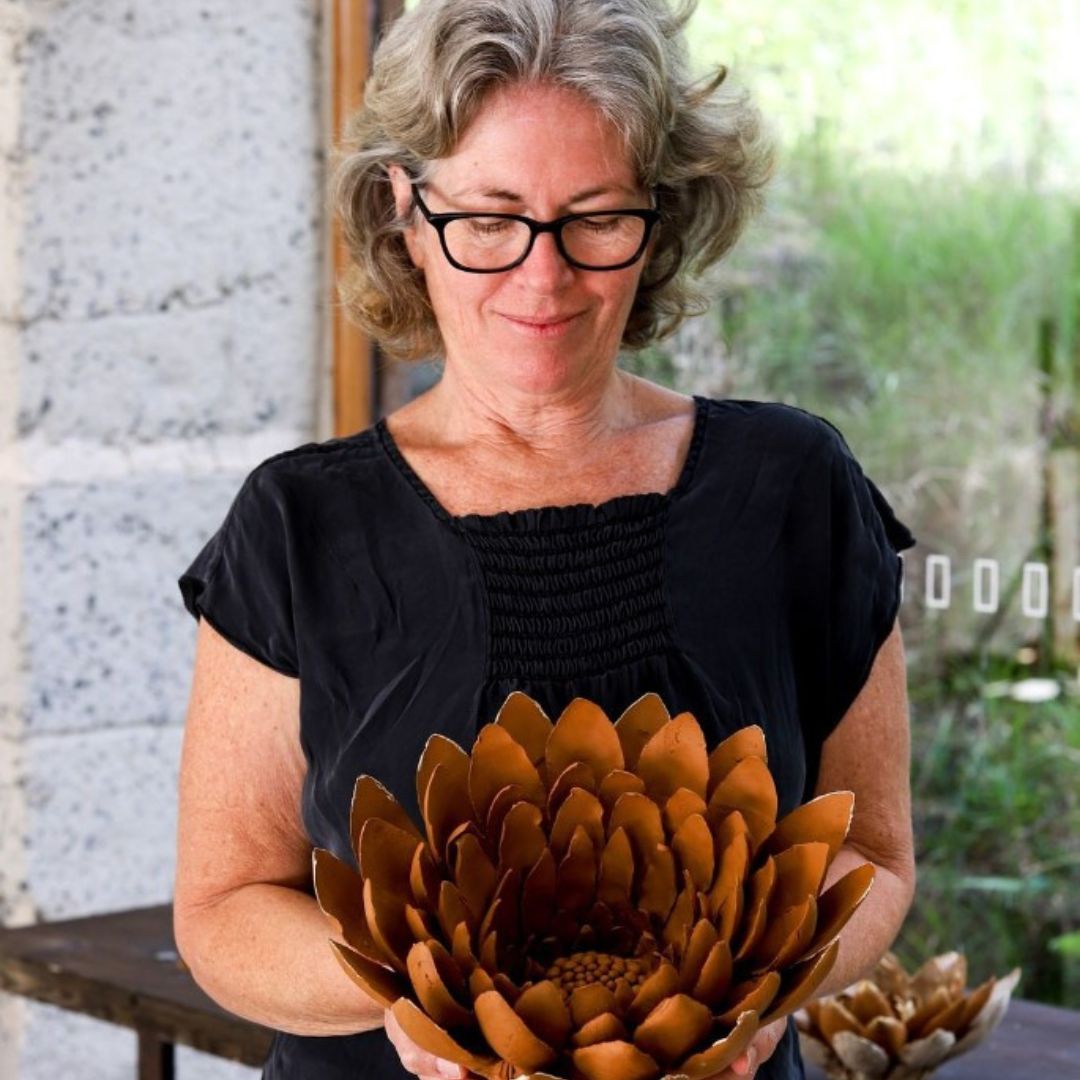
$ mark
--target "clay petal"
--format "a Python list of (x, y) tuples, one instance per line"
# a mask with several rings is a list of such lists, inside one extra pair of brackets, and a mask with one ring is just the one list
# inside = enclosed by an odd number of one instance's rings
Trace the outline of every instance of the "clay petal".
[(663, 808), (663, 822), (667, 835), (674, 836), (687, 818), (694, 814), (698, 814), (704, 818), (707, 811), (707, 804), (704, 799), (687, 788), (681, 787), (670, 796), (666, 801)]
[(957, 1025), (951, 1028), (961, 1036), (964, 1034), (989, 1001), (996, 982), (995, 978), (991, 977), (964, 998), (964, 1005), (963, 1014)]
[(454, 880), (466, 902), (479, 919), (486, 910), (497, 883), (497, 871), (475, 834), (465, 833), (452, 846)]
[(405, 958), (414, 940), (402, 906), (397, 898), (374, 887), (370, 878), (364, 881), (363, 896), (365, 917), (373, 939), (392, 966), (401, 973), (406, 973)]
[(723, 1025), (735, 1024), (743, 1012), (753, 1011), (759, 1018), (776, 997), (781, 983), (781, 975), (775, 971), (770, 971), (735, 987), (729, 993), (729, 999), (735, 1003), (715, 1018)]
[(801, 903), (785, 910), (769, 920), (758, 942), (751, 953), (754, 971), (766, 968), (781, 968), (796, 961), (811, 941), (816, 921), (816, 904), (813, 897), (808, 897)]
[(503, 1059), (525, 1073), (530, 1073), (554, 1061), (558, 1057), (557, 1051), (533, 1033), (525, 1022), (496, 990), (480, 994), (474, 1003), (477, 1020), (487, 1041)]
[[(873, 1018), (867, 1025), (867, 1033), (870, 1038), (894, 1058), (901, 1058), (901, 1052), (905, 1046), (907, 1037), (906, 1027), (902, 1021), (890, 1015), (880, 1015)], [(950, 1041), (950, 1046), (955, 1042), (955, 1038)]]
[(635, 1045), (663, 1064), (671, 1065), (680, 1061), (704, 1039), (713, 1026), (713, 1019), (710, 1009), (685, 994), (680, 993), (662, 1000), (636, 1028), (633, 1036)]
[(631, 1043), (619, 1040), (598, 1043), (575, 1050), (572, 1055), (574, 1067), (588, 1080), (611, 1080), (617, 1076), (620, 1080), (658, 1080), (662, 1071), (654, 1059)]
[(370, 818), (363, 824), (359, 839), (359, 869), (362, 877), (372, 880), (378, 889), (397, 895), (409, 895), (411, 891), (410, 874), (414, 853), (423, 842), (413, 833), (402, 830), (379, 818)]
[(435, 771), (440, 765), (443, 771), (440, 782), (442, 798), (437, 799), (437, 807), (454, 806), (457, 816), (452, 823), (440, 822), (444, 839), (456, 824), (471, 817), (467, 784), (469, 757), (455, 742), (439, 734), (433, 734), (428, 738), (418, 764), (417, 773), (417, 794), (418, 804), (424, 817), (429, 843), (435, 856), (441, 860), (444, 850), (432, 840), (432, 830), (427, 808), (429, 786)]
[(584, 827), (597, 850), (601, 850), (605, 845), (604, 813), (602, 804), (595, 795), (579, 787), (574, 787), (560, 806), (553, 822), (550, 833), (550, 846), (556, 859), (560, 859), (567, 850), (574, 831), (579, 825)]
[(432, 854), (441, 865), (446, 863), (446, 845), (456, 829), (473, 821), (472, 810), (464, 777), (459, 776), (456, 765), (449, 767), (438, 762), (434, 767), (426, 788), (426, 793), (421, 805), (430, 849)]
[(832, 862), (846, 837), (853, 814), (854, 794), (849, 791), (835, 791), (817, 797), (801, 805), (777, 822), (775, 830), (768, 840), (766, 851), (770, 854), (776, 854), (790, 846), (811, 841), (823, 841), (829, 844), (828, 864)]
[(666, 920), (676, 900), (676, 870), (674, 856), (670, 849), (664, 844), (657, 844), (652, 853), (646, 857), (644, 870), (638, 896), (638, 905), (640, 910), (661, 920)]
[(642, 750), (655, 733), (670, 722), (670, 715), (661, 698), (655, 692), (647, 692), (627, 707), (616, 721), (614, 727), (622, 747), (626, 770), (635, 770)]
[(597, 899), (614, 907), (630, 902), (635, 865), (629, 838), (625, 829), (621, 827), (612, 832), (602, 852), (597, 890)]
[(572, 1042), (575, 1047), (583, 1047), (606, 1041), (625, 1041), (630, 1037), (623, 1022), (612, 1012), (606, 1012), (586, 1022), (573, 1036)]
[(616, 1008), (616, 998), (612, 991), (600, 983), (588, 983), (574, 989), (570, 994), (568, 1004), (573, 1027), (580, 1028), (593, 1019)]
[(403, 907), (406, 922), (413, 941), (425, 941), (438, 937), (438, 925), (436, 920), (428, 913), (406, 902)]
[(768, 901), (775, 882), (776, 874), (774, 860), (770, 856), (750, 877), (749, 892), (742, 921), (742, 939), (734, 955), (736, 961), (743, 960), (756, 946), (758, 941), (765, 930)]
[(875, 1018), (880, 1016), (893, 1017), (893, 1011), (889, 1001), (871, 979), (860, 979), (846, 991), (848, 1008), (865, 1027)]
[(849, 1031), (842, 1031), (837, 1034), (832, 1042), (832, 1050), (846, 1067), (864, 1075), (869, 1080), (875, 1080), (886, 1075), (890, 1067), (890, 1056), (872, 1041)]
[(840, 941), (834, 941), (826, 950), (813, 959), (791, 968), (783, 975), (779, 992), (773, 1000), (769, 1009), (760, 1019), (763, 1026), (792, 1012), (813, 995), (832, 969), (839, 951)]
[(950, 1058), (978, 1044), (999, 1024), (1007, 1009), (1012, 993), (1020, 979), (1020, 968), (1014, 968), (1009, 974), (996, 980), (989, 1000), (976, 1017), (968, 1030), (949, 1053)]
[(713, 790), (708, 802), (708, 820), (714, 824), (719, 821), (722, 814), (734, 809), (739, 810), (749, 827), (755, 851), (763, 844), (775, 826), (778, 801), (773, 777), (764, 761), (756, 757), (747, 757), (738, 762)]
[(423, 835), (409, 815), (384, 785), (372, 776), (361, 775), (355, 781), (350, 808), (350, 836), (353, 852), (358, 857), (358, 844), (361, 828), (368, 818), (378, 817), (403, 830), (415, 834), (417, 840), (423, 839)]
[(818, 923), (813, 940), (804, 955), (810, 957), (825, 948), (840, 932), (868, 894), (876, 872), (873, 864), (866, 863), (856, 867), (838, 879), (818, 897)]
[(454, 883), (444, 879), (440, 886), (437, 914), (445, 940), (452, 940), (455, 931), (459, 924), (466, 923), (471, 933), (475, 931), (477, 924), (476, 917), (464, 899), (460, 891)]
[(501, 835), (504, 821), (507, 814), (514, 805), (524, 801), (524, 792), (520, 785), (514, 784), (508, 784), (497, 792), (489, 808), (486, 820), (485, 837), (489, 843), (494, 843)]
[(579, 825), (574, 831), (568, 851), (557, 867), (556, 903), (560, 910), (575, 913), (583, 912), (592, 904), (596, 897), (597, 858), (592, 841), (584, 827)]
[(468, 772), (468, 793), (478, 821), (485, 821), (491, 804), (498, 792), (508, 784), (518, 784), (523, 790), (524, 798), (540, 807), (546, 804), (546, 792), (539, 773), (526, 752), (505, 729), (495, 724), (488, 724), (481, 728), (473, 747)]
[(645, 782), (647, 793), (658, 803), (663, 803), (682, 786), (703, 798), (707, 793), (709, 770), (705, 739), (699, 724), (691, 713), (684, 711), (661, 728), (642, 749), (637, 765), (637, 772)]
[(532, 1031), (543, 1041), (554, 1048), (561, 1048), (569, 1038), (572, 1028), (571, 1016), (561, 993), (554, 983), (545, 979), (523, 990), (513, 1006), (515, 1011)]
[(679, 977), (675, 968), (666, 960), (662, 960), (655, 970), (643, 980), (627, 1010), (627, 1015), (635, 1025), (645, 1018), (660, 1001), (678, 992)]
[(829, 851), (828, 843), (820, 842), (808, 842), (794, 845), (781, 851), (774, 856), (777, 878), (770, 899), (770, 913), (774, 915), (801, 902), (808, 897), (817, 896), (825, 874)]
[(499, 866), (500, 870), (525, 869), (532, 866), (548, 846), (543, 826), (543, 815), (541, 809), (529, 802), (519, 802), (510, 808), (504, 819), (499, 845)]
[(687, 1080), (708, 1080), (723, 1072), (750, 1044), (760, 1028), (757, 1015), (750, 1010), (739, 1016), (734, 1027), (726, 1037), (714, 1043), (711, 1047), (687, 1058), (679, 1068), (680, 1075), (685, 1076)]
[(931, 1033), (917, 1040), (910, 1042), (899, 1051), (899, 1059), (910, 1068), (924, 1069), (936, 1066), (944, 1060), (957, 1041), (954, 1032), (945, 1028), (938, 1028)]
[(674, 949), (674, 956), (677, 960), (682, 956), (694, 919), (697, 893), (688, 873), (684, 871), (684, 883), (677, 895), (663, 927), (662, 939), (666, 945)]
[(714, 926), (706, 919), (700, 919), (693, 927), (686, 950), (679, 965), (679, 988), (683, 993), (692, 991), (702, 971), (704, 965), (711, 951), (718, 940), (718, 935)]
[(428, 911), (433, 912), (437, 909), (438, 894), (442, 879), (435, 863), (425, 843), (420, 843), (414, 852), (409, 875), (411, 893), (416, 904)]
[(385, 963), (387, 958), (370, 934), (364, 912), (363, 899), (363, 880), (353, 868), (325, 849), (315, 847), (312, 858), (315, 895), (320, 908), (336, 927), (337, 931), (352, 948), (376, 963)]
[(467, 923), (461, 922), (455, 928), (450, 938), (451, 942), (451, 954), (459, 969), (467, 979), (479, 963), (472, 949), (471, 935)]
[(701, 891), (708, 890), (713, 881), (715, 870), (715, 857), (712, 832), (701, 813), (693, 813), (684, 819), (672, 838), (671, 847), (678, 858), (680, 867), (689, 871), (696, 888)]
[(632, 844), (636, 860), (644, 864), (657, 845), (666, 843), (659, 808), (647, 795), (629, 792), (620, 796), (612, 809), (608, 823), (608, 833), (610, 837), (618, 828), (624, 828)]
[(545, 747), (553, 726), (550, 720), (538, 702), (522, 691), (514, 690), (508, 696), (498, 711), (494, 722), (507, 730), (517, 743), (523, 747), (532, 763), (537, 766), (543, 759)]
[(546, 846), (526, 875), (522, 888), (521, 911), (522, 933), (527, 938), (531, 935), (543, 936), (549, 928), (555, 904), (555, 898), (557, 887), (557, 869), (551, 852)]
[(575, 697), (561, 713), (553, 728), (545, 749), (545, 758), (549, 777), (557, 777), (568, 766), (576, 762), (586, 763), (591, 768), (596, 782), (612, 770), (624, 768), (624, 754), (618, 736), (611, 722), (599, 705), (582, 697)]
[(347, 975), (367, 994), (384, 1008), (390, 1008), (396, 1000), (405, 993), (406, 985), (394, 972), (342, 944), (332, 941), (330, 943), (336, 957)]
[(580, 788), (591, 793), (597, 791), (597, 780), (590, 765), (583, 762), (575, 762), (566, 767), (550, 785), (547, 803), (549, 820), (554, 820), (563, 802), (574, 788)]
[(512, 869), (505, 873), (496, 888), (490, 905), (481, 923), (478, 933), (481, 942), (492, 929), (498, 931), (501, 943), (512, 944), (520, 940), (520, 929), (518, 919), (523, 874), (520, 870)]
[(738, 762), (748, 757), (757, 757), (767, 763), (766, 741), (763, 729), (758, 725), (749, 725), (740, 729), (720, 742), (709, 755), (709, 794), (721, 782)]
[(741, 918), (743, 910), (743, 894), (744, 884), (751, 860), (748, 834), (736, 833), (730, 842), (721, 851), (720, 863), (713, 883), (708, 893), (708, 903), (722, 937), (730, 941)]
[(392, 1005), (391, 1010), (403, 1030), (413, 1042), (432, 1055), (457, 1063), (490, 1080), (500, 1080), (500, 1059), (494, 1055), (478, 1055), (461, 1046), (407, 997), (401, 997)]
[(614, 770), (601, 780), (597, 792), (606, 813), (610, 814), (619, 796), (628, 791), (643, 794), (645, 790), (644, 780), (634, 774), (624, 770)]
[(418, 1001), (430, 1017), (442, 1028), (462, 1027), (468, 1028), (473, 1026), (473, 1014), (457, 1001), (448, 987), (430, 946), (423, 942), (416, 942), (409, 951), (407, 958), (407, 970)]
[[(865, 1036), (865, 1030), (859, 1021), (842, 1002), (835, 997), (830, 997), (820, 1000), (817, 1022), (821, 1032), (828, 1042), (832, 1043), (840, 1032), (848, 1031)], [(839, 942), (834, 942), (831, 949), (838, 949)]]
[(702, 967), (693, 989), (693, 996), (714, 1010), (719, 1006), (730, 988), (733, 972), (733, 962), (729, 945), (725, 939), (719, 939), (711, 948)]

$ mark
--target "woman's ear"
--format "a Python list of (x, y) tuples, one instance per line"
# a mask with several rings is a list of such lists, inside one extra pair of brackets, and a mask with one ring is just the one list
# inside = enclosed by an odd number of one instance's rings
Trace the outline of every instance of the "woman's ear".
[[(392, 188), (395, 207), (395, 216), (400, 220), (412, 218), (413, 200), (410, 180), (404, 169), (398, 163), (389, 163), (388, 173)], [(423, 268), (423, 250), (418, 238), (415, 223), (410, 222), (403, 234), (408, 252), (416, 268)]]

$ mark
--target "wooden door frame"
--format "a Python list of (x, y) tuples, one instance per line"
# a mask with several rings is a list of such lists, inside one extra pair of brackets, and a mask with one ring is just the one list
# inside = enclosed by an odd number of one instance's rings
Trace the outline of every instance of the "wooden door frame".
[[(370, 425), (375, 419), (378, 406), (378, 350), (374, 342), (347, 320), (337, 299), (336, 282), (347, 265), (347, 257), (338, 220), (333, 217), (330, 223), (331, 264), (333, 279), (330, 284), (331, 302), (327, 306), (331, 325), (329, 331), (332, 354), (333, 433), (335, 437), (349, 435)], [(371, 57), (381, 30), (404, 10), (404, 0), (331, 0), (330, 54), (331, 140), (339, 139), (344, 119), (361, 104), (364, 84), (370, 71)]]

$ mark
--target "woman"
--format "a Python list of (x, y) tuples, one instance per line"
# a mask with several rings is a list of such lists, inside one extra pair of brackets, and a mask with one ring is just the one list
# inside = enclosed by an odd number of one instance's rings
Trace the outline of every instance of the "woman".
[[(897, 622), (902, 550), (914, 542), (829, 423), (791, 407), (683, 396), (621, 371), (616, 354), (669, 333), (698, 302), (684, 278), (691, 253), (699, 270), (724, 254), (758, 204), (769, 163), (751, 107), (718, 86), (688, 84), (681, 29), (690, 11), (671, 15), (660, 0), (422, 0), (387, 33), (337, 168), (338, 197), (355, 266), (345, 294), (356, 318), (396, 356), (440, 355), (443, 375), (435, 387), (361, 433), (283, 451), (251, 471), (220, 529), (179, 581), (188, 610), (201, 619), (183, 755), (175, 910), (177, 941), (198, 982), (224, 1007), (278, 1030), (264, 1077), (463, 1076), (462, 1069), (424, 1053), (345, 977), (327, 945), (328, 927), (311, 894), (312, 845), (350, 859), (348, 801), (357, 774), (375, 774), (416, 817), (415, 762), (432, 731), (467, 746), (513, 688), (527, 691), (554, 717), (577, 694), (600, 703), (612, 717), (649, 689), (674, 711), (692, 710), (712, 743), (748, 722), (764, 726), (783, 814), (820, 790), (853, 789), (857, 808), (848, 841), (830, 869), (830, 881), (866, 859), (879, 868), (871, 895), (842, 934), (841, 956), (822, 993), (843, 988), (883, 954), (899, 928), (913, 892), (904, 657)], [(723, 1075), (787, 1080), (803, 1075), (793, 1024), (778, 1020)]]

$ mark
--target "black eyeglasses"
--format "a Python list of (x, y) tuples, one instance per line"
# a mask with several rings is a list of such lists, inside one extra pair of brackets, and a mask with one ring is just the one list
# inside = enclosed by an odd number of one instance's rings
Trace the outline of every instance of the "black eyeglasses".
[(457, 269), (474, 273), (496, 273), (511, 269), (527, 259), (538, 233), (552, 232), (561, 255), (570, 265), (580, 269), (603, 271), (623, 269), (637, 261), (645, 250), (652, 230), (660, 217), (659, 211), (651, 208), (606, 210), (566, 215), (548, 222), (539, 222), (524, 215), (468, 212), (431, 213), (421, 197), (418, 183), (411, 184), (416, 203), (424, 217), (437, 230), (446, 259)]

